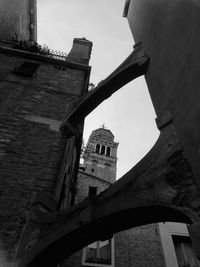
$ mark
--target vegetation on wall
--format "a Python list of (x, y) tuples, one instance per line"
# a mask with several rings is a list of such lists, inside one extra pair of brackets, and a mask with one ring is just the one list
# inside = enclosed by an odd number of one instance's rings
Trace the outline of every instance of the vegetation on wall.
[(15, 43), (13, 48), (29, 52), (33, 53), (37, 53), (43, 55), (49, 55), (50, 53), (50, 49), (45, 45), (40, 45), (36, 42), (30, 41), (22, 40), (20, 41)]

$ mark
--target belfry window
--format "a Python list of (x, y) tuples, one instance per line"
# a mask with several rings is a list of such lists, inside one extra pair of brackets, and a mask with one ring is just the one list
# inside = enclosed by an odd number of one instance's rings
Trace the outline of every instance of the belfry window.
[(110, 154), (111, 150), (110, 147), (107, 147), (106, 152), (106, 156), (109, 156), (110, 158)]
[(98, 144), (97, 143), (95, 152), (98, 153), (100, 152), (100, 145)]
[(105, 153), (105, 148), (104, 144), (101, 148), (101, 154), (104, 155)]
[(84, 265), (91, 266), (114, 266), (114, 256), (113, 239), (108, 239), (110, 240), (100, 241), (99, 240), (91, 244), (84, 249), (83, 252), (82, 264)]

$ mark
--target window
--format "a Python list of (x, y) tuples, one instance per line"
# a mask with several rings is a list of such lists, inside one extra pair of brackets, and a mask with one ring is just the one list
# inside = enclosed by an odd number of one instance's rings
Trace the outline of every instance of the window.
[(196, 256), (193, 248), (189, 237), (188, 236), (172, 235), (173, 242), (179, 267), (200, 267), (200, 263), (197, 258)]
[(104, 155), (105, 153), (105, 148), (104, 144), (101, 148), (101, 154)]
[(108, 239), (110, 240), (101, 241), (97, 241), (84, 248), (83, 253), (82, 265), (93, 266), (113, 266), (114, 264), (114, 249), (113, 245), (114, 245), (113, 239)]
[(19, 67), (15, 68), (13, 73), (18, 75), (25, 76), (31, 78), (34, 74), (38, 68), (39, 66), (40, 65), (32, 62), (28, 62), (26, 61), (22, 63)]
[(100, 152), (100, 145), (98, 143), (96, 146), (96, 151), (95, 149), (96, 153), (98, 153)]
[(97, 187), (90, 186), (89, 188), (88, 195), (89, 196), (95, 196), (97, 193)]
[(106, 156), (110, 156), (110, 151), (111, 151), (110, 147), (107, 147), (106, 154)]
[(90, 173), (92, 173), (92, 175), (96, 175), (97, 173), (97, 167), (98, 161), (97, 160), (93, 160), (91, 161), (92, 165), (91, 163), (91, 169)]

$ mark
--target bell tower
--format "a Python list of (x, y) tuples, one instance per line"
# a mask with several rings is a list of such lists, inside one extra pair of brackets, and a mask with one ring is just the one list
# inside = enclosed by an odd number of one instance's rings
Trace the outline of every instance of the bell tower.
[(84, 155), (84, 160), (85, 172), (112, 183), (116, 180), (116, 175), (117, 167), (116, 169), (117, 159), (117, 151), (118, 143), (114, 141), (114, 136), (110, 130), (105, 128), (103, 125), (102, 127), (98, 129), (93, 131), (89, 138)]

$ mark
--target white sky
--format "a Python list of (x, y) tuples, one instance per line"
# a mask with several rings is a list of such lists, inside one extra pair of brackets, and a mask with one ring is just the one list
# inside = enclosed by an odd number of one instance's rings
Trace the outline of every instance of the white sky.
[[(128, 24), (127, 19), (122, 17), (125, 0), (38, 0), (38, 43), (45, 44), (50, 48), (66, 52), (68, 53), (72, 46), (73, 38), (78, 37), (84, 37), (93, 42), (93, 47), (90, 64), (92, 67), (90, 82), (97, 84), (114, 70), (132, 51), (134, 42)], [(140, 77), (122, 88), (110, 98), (105, 101), (88, 116), (85, 121), (84, 140), (86, 142), (92, 130), (99, 128), (104, 122), (106, 127), (110, 129), (119, 143), (118, 154), (118, 166), (117, 177), (119, 178), (139, 161), (148, 152), (155, 142), (159, 133), (156, 127), (155, 120), (156, 116), (150, 98), (144, 78)]]

